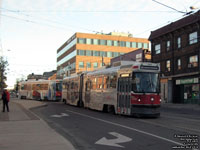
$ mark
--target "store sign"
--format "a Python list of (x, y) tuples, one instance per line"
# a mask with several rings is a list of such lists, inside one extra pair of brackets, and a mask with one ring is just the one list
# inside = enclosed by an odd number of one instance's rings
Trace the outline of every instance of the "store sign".
[(189, 78), (191, 79), (186, 79), (176, 80), (176, 85), (184, 84), (188, 84), (199, 83), (198, 78)]

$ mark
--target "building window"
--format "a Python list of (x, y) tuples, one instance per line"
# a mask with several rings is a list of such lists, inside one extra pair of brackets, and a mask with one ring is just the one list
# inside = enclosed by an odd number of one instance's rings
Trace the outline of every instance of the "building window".
[(112, 46), (112, 40), (107, 40), (107, 44), (108, 46)]
[(86, 56), (92, 56), (92, 51), (90, 50), (86, 50)]
[(136, 42), (132, 42), (132, 48), (137, 48), (137, 43)]
[(78, 43), (81, 44), (85, 44), (86, 43), (85, 38), (78, 38)]
[(167, 60), (166, 63), (166, 71), (170, 71), (171, 70), (170, 66), (171, 68), (170, 61), (171, 60)]
[(79, 68), (84, 68), (84, 62), (79, 62)]
[(197, 43), (197, 32), (192, 32), (194, 33), (190, 33), (189, 36), (189, 44), (192, 44)]
[(100, 40), (100, 45), (106, 45), (106, 40)]
[(112, 41), (114, 42), (114, 46), (118, 46), (118, 41)]
[(142, 48), (142, 43), (138, 43), (138, 48)]
[(131, 47), (131, 43), (130, 42), (126, 42), (126, 47), (130, 47), (129, 48)]
[(99, 51), (93, 51), (93, 56), (100, 56)]
[(113, 57), (115, 57), (119, 56), (119, 53), (117, 52), (113, 52)]
[(96, 62), (93, 63), (93, 68), (98, 68), (98, 63)]
[(189, 60), (188, 68), (195, 67), (199, 66), (198, 65), (198, 55), (193, 55), (195, 56), (191, 56), (190, 55)]
[(107, 56), (106, 53), (108, 52), (100, 51), (100, 56), (102, 57), (106, 57)]
[(107, 52), (107, 57), (112, 57), (112, 52)]
[(161, 46), (162, 45), (159, 44), (155, 45), (155, 54), (160, 54)]
[(143, 43), (143, 48), (147, 49), (148, 47), (148, 43)]
[(78, 50), (78, 55), (83, 56), (85, 55), (85, 51), (83, 50)]
[(177, 62), (177, 67), (179, 71), (181, 68), (181, 59), (178, 59)]
[(98, 45), (98, 39), (93, 39), (93, 43), (94, 45)]
[(170, 41), (167, 41), (166, 44), (166, 50), (169, 51), (170, 49)]
[(125, 47), (126, 46), (126, 42), (122, 41), (120, 41), (120, 45), (121, 47)]
[(92, 39), (86, 39), (86, 44), (92, 44)]
[(177, 40), (177, 48), (181, 48), (181, 37), (178, 37)]
[(87, 68), (91, 68), (91, 63), (89, 62), (87, 62)]

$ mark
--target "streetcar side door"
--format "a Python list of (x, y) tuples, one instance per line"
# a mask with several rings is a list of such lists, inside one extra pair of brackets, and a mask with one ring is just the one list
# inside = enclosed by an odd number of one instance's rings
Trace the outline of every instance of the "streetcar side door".
[(84, 79), (84, 75), (82, 73), (80, 76), (80, 80), (79, 93), (79, 100), (78, 105), (81, 107), (83, 107), (84, 103), (83, 105), (83, 98), (82, 100), (83, 96), (83, 87), (84, 81), (83, 83)]
[(131, 101), (130, 99), (131, 95), (130, 97), (131, 91), (131, 79), (128, 77), (119, 77), (118, 80), (117, 95), (117, 102), (118, 108), (117, 106), (118, 113), (128, 115), (132, 114), (131, 113)]

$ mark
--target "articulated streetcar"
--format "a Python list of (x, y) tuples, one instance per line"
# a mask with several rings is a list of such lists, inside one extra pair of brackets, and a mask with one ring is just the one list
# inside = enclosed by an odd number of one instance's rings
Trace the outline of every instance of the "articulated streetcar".
[(154, 116), (156, 117), (160, 115), (160, 107), (161, 101), (159, 93), (159, 76), (160, 68), (159, 64), (143, 62), (133, 62), (128, 65), (123, 65), (115, 67), (101, 69), (89, 72), (81, 73), (64, 79), (63, 82), (62, 100), (69, 104), (77, 106), (83, 106), (83, 107), (101, 111), (109, 112), (113, 112), (117, 114), (129, 115), (140, 116)]
[(20, 82), (19, 87), (19, 98), (22, 99), (27, 99), (44, 100), (53, 100), (53, 101), (57, 100), (61, 100), (62, 90), (62, 84), (61, 80), (38, 80), (36, 81), (30, 80), (28, 81), (24, 81)]

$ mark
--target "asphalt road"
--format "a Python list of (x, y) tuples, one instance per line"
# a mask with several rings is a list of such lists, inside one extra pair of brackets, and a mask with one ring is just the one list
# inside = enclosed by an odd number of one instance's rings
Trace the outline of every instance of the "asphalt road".
[(74, 145), (76, 149), (81, 150), (121, 150), (119, 149), (128, 150), (170, 150), (199, 149), (200, 139), (200, 115), (177, 113), (177, 112), (162, 110), (160, 118), (135, 118), (105, 113), (72, 106), (66, 105), (60, 102), (50, 102), (47, 107), (42, 107), (33, 109), (34, 112), (49, 124), (49, 125), (66, 138)]

